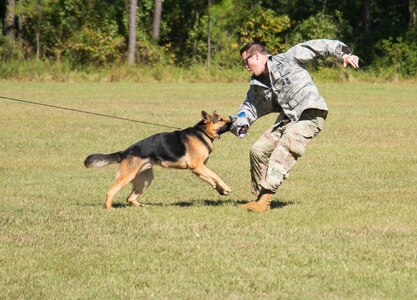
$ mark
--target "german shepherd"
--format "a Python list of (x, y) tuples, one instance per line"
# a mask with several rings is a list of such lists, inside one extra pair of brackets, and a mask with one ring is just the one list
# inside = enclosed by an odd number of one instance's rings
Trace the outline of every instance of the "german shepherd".
[(215, 113), (212, 114), (202, 111), (202, 120), (198, 122), (195, 126), (180, 130), (155, 134), (132, 145), (125, 150), (109, 154), (94, 154), (90, 155), (85, 159), (84, 164), (87, 168), (94, 167), (102, 167), (114, 163), (120, 163), (117, 173), (115, 182), (111, 188), (106, 194), (105, 208), (112, 208), (112, 201), (117, 192), (130, 182), (133, 184), (133, 189), (127, 200), (130, 205), (145, 206), (136, 199), (150, 186), (153, 179), (153, 174), (152, 169), (153, 165), (158, 165), (166, 168), (189, 169), (196, 175), (209, 184), (222, 195), (228, 195), (232, 190), (223, 182), (221, 178), (205, 166), (210, 154), (213, 150), (213, 141), (222, 134), (230, 130), (232, 122)]

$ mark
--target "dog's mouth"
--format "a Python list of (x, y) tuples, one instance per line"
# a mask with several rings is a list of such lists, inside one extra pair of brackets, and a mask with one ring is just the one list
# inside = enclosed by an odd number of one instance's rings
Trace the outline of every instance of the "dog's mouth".
[(219, 136), (224, 133), (230, 131), (232, 123), (233, 122), (228, 122), (226, 123), (217, 130), (217, 132)]

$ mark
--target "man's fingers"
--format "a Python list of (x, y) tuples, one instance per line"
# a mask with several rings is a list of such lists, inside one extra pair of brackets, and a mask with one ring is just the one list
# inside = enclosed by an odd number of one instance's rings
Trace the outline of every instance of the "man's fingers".
[(346, 66), (350, 65), (355, 68), (358, 68), (359, 66), (359, 57), (355, 55), (344, 55), (343, 60), (344, 61), (343, 63), (344, 67), (348, 67)]
[(359, 58), (357, 56), (353, 55), (349, 57), (349, 62), (354, 68), (358, 68), (359, 66)]

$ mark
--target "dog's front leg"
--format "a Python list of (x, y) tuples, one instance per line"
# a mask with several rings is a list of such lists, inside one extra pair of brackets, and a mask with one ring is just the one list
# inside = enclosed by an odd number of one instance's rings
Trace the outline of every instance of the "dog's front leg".
[(214, 188), (218, 191), (219, 194), (224, 195), (228, 195), (231, 191), (230, 187), (227, 186), (220, 177), (209, 169), (204, 165), (198, 167), (193, 170), (193, 173), (197, 175), (203, 180), (207, 182)]
[(206, 182), (210, 185), (215, 189), (216, 187), (216, 183), (212, 178), (208, 176), (203, 168), (194, 168), (196, 169), (192, 169), (192, 172), (200, 178)]

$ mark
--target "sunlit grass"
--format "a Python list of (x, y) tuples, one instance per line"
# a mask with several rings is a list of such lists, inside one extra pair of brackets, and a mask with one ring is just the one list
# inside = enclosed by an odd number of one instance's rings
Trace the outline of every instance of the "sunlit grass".
[[(0, 167), (1, 200), (0, 205), (0, 299), (101, 298), (173, 299), (340, 298), (413, 299), (417, 297), (417, 223), (416, 199), (417, 189), (417, 117), (416, 86), (409, 84), (323, 84), (318, 85), (331, 110), (324, 130), (311, 144), (275, 197), (272, 211), (265, 214), (251, 214), (235, 208), (235, 204), (250, 200), (248, 150), (255, 140), (274, 121), (275, 115), (258, 121), (242, 141), (227, 133), (215, 143), (215, 150), (208, 164), (234, 191), (229, 197), (222, 197), (188, 171), (155, 169), (155, 181), (140, 201), (150, 206), (140, 209), (124, 206), (130, 188), (123, 189), (114, 201), (115, 209), (103, 209), (105, 193), (114, 181), (116, 165), (100, 169), (84, 169), (83, 160), (89, 153), (118, 151), (151, 134), (171, 129), (1, 100)], [(247, 84), (146, 84), (124, 83), (20, 83), (0, 81), (0, 95), (108, 114), (165, 125), (183, 127), (195, 125), (202, 109), (226, 115), (234, 113), (246, 94)]]

